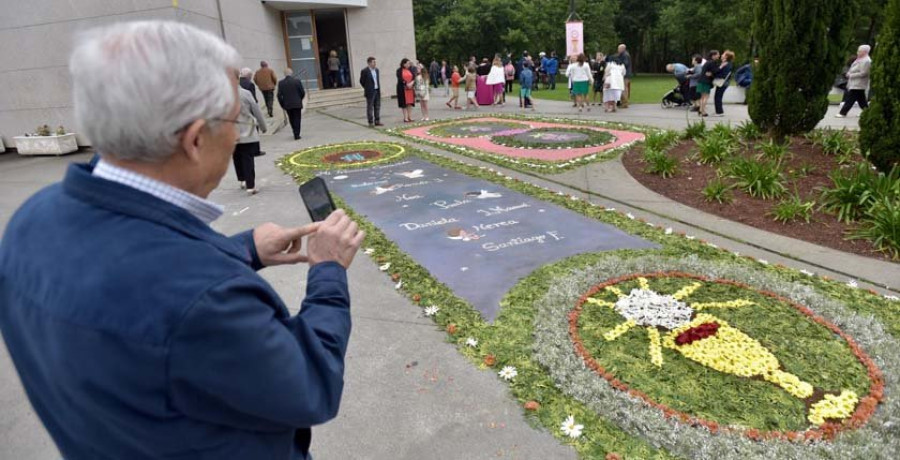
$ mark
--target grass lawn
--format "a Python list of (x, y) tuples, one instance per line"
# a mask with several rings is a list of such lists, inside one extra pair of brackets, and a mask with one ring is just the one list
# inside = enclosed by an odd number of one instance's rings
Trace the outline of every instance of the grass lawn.
[[(635, 104), (652, 103), (659, 103), (663, 95), (674, 87), (676, 82), (673, 76), (669, 75), (638, 75), (632, 81), (632, 97), (630, 102)], [(565, 77), (561, 77), (558, 82), (555, 90), (542, 90), (532, 92), (534, 98), (539, 99), (565, 101), (569, 100), (569, 94)], [(518, 94), (519, 85), (515, 84), (514, 94)]]
[[(646, 103), (658, 104), (665, 93), (675, 87), (675, 80), (673, 76), (665, 74), (646, 74), (636, 76), (632, 81), (632, 97), (629, 103), (640, 104), (648, 104)], [(555, 90), (544, 90), (534, 91), (532, 94), (535, 99), (565, 101), (570, 100), (566, 81), (565, 77), (560, 77)], [(829, 102), (832, 104), (839, 104), (843, 95), (829, 95)], [(519, 91), (519, 86), (516, 82), (513, 94), (517, 95)], [(588, 96), (592, 96), (592, 89)]]

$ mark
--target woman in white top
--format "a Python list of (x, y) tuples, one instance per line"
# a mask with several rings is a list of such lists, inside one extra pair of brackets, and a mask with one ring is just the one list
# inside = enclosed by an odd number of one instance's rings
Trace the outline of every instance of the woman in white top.
[(502, 62), (499, 56), (495, 56), (489, 73), (485, 83), (492, 88), (493, 93), (493, 105), (503, 105), (505, 82), (505, 74)]
[(415, 78), (415, 83), (414, 87), (416, 96), (420, 103), (421, 113), (422, 111), (423, 121), (429, 121), (428, 101), (430, 100), (430, 76), (423, 64), (419, 64), (418, 68), (419, 70)]
[[(586, 101), (589, 89), (593, 80), (593, 78), (590, 66), (587, 62), (586, 56), (582, 53), (577, 58), (576, 63), (569, 65), (566, 71), (566, 76), (572, 83), (572, 91), (575, 97), (577, 106), (580, 113), (586, 105)], [(590, 111), (589, 105), (586, 110)]]
[(612, 59), (607, 65), (605, 72), (603, 100), (605, 107), (605, 112), (616, 112), (616, 107), (617, 103), (620, 99), (625, 86), (624, 78), (625, 72), (625, 67)]

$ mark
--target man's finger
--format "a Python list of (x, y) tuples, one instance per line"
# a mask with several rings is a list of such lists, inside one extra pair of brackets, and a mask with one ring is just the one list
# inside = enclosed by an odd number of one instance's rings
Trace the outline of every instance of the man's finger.
[(329, 226), (333, 225), (339, 221), (341, 217), (345, 216), (345, 212), (341, 209), (337, 209), (330, 214), (322, 223)]
[(319, 221), (314, 223), (309, 224), (299, 227), (289, 228), (285, 229), (284, 236), (291, 241), (295, 241), (300, 239), (304, 236), (314, 233), (318, 230), (321, 225)]
[(365, 237), (365, 231), (359, 231), (356, 235), (351, 241), (351, 244), (353, 247), (358, 249), (361, 245)]

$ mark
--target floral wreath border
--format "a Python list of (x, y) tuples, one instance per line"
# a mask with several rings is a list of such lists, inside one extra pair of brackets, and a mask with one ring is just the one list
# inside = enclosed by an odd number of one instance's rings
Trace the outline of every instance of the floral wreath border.
[[(708, 277), (676, 271), (632, 274), (607, 280), (594, 286), (581, 297), (568, 315), (570, 336), (576, 353), (584, 360), (586, 364), (615, 388), (641, 399), (649, 405), (661, 410), (664, 415), (687, 424), (703, 426), (715, 434), (720, 430), (738, 433), (757, 441), (779, 439), (795, 442), (821, 439), (832, 440), (841, 431), (860, 428), (869, 420), (883, 396), (884, 388), (883, 375), (878, 367), (853, 339), (834, 324), (818, 315), (810, 309), (768, 290), (756, 289), (746, 284), (726, 279), (712, 279)], [(745, 429), (730, 427), (722, 427), (719, 423), (690, 415), (673, 409), (655, 401), (645, 393), (631, 388), (619, 380), (596, 362), (585, 346), (577, 329), (577, 321), (588, 298), (600, 292), (606, 287), (643, 277), (656, 278), (665, 276), (692, 279), (700, 281), (722, 284), (753, 290), (763, 295), (787, 304), (820, 325), (842, 338), (847, 344), (855, 356), (866, 368), (870, 383), (868, 396), (862, 397), (851, 417), (839, 424), (829, 422), (818, 428), (802, 431), (763, 431), (756, 429)]]
[[(465, 156), (489, 162), (521, 172), (558, 174), (586, 164), (606, 161), (614, 158), (621, 153), (644, 141), (634, 141), (612, 149), (563, 161), (555, 161), (531, 159), (518, 159), (448, 143), (429, 140), (404, 133), (410, 129), (424, 126), (445, 124), (449, 121), (429, 121), (409, 124), (400, 127), (385, 129), (385, 133), (419, 144), (450, 151)], [(583, 126), (636, 132), (646, 135), (666, 130), (616, 122), (592, 121), (553, 117), (541, 117), (491, 113), (487, 113), (457, 118), (448, 123), (454, 123), (486, 117), (526, 122), (566, 123), (574, 127)]]
[(554, 379), (554, 384), (567, 395), (586, 405), (592, 412), (616, 425), (631, 436), (639, 437), (678, 456), (689, 458), (709, 458), (743, 460), (749, 458), (790, 458), (796, 460), (826, 458), (889, 458), (885, 453), (900, 450), (900, 440), (893, 427), (900, 418), (900, 398), (894, 397), (884, 400), (865, 425), (853, 431), (845, 430), (826, 443), (824, 434), (814, 434), (794, 442), (782, 437), (756, 440), (735, 430), (718, 429), (715, 433), (706, 426), (687, 423), (676, 417), (670, 417), (635, 394), (613, 387), (609, 381), (598, 376), (573, 349), (568, 315), (589, 290), (597, 285), (597, 276), (618, 278), (640, 273), (667, 271), (686, 271), (705, 274), (712, 278), (745, 279), (748, 286), (760, 292), (768, 290), (802, 305), (815, 305), (814, 313), (838, 324), (880, 364), (887, 394), (900, 394), (900, 341), (885, 330), (880, 320), (867, 315), (861, 315), (833, 296), (810, 286), (785, 279), (776, 272), (692, 255), (682, 258), (661, 254), (647, 254), (625, 257), (621, 254), (609, 254), (593, 262), (567, 266), (563, 272), (554, 272), (554, 279), (545, 295), (531, 299), (536, 310), (533, 340), (534, 357)]
[[(472, 120), (483, 117), (467, 117), (459, 121), (455, 120), (450, 122), (443, 123), (437, 122), (432, 124), (427, 133), (433, 136), (438, 137), (455, 139), (466, 138), (491, 137), (492, 133), (475, 133), (468, 135), (448, 134), (440, 132), (440, 130), (460, 125), (475, 124)], [(485, 122), (488, 123), (506, 123), (507, 130), (531, 128), (527, 123), (519, 122), (504, 122)], [(404, 129), (411, 129), (407, 125)]]
[[(547, 144), (538, 142), (534, 143), (530, 143), (516, 140), (514, 135), (495, 135), (489, 136), (492, 143), (497, 145), (524, 150), (536, 149), (557, 150), (562, 150), (576, 148), (586, 148), (599, 147), (614, 142), (617, 138), (610, 132), (597, 129), (578, 127), (567, 127), (563, 128), (549, 127), (547, 128), (533, 128), (529, 131), (533, 132), (556, 131), (574, 131), (582, 134), (586, 134), (588, 137), (583, 146), (581, 142), (574, 141), (561, 143)], [(603, 141), (591, 142), (591, 139), (595, 136), (605, 139)], [(504, 140), (500, 138), (508, 138), (508, 140)]]

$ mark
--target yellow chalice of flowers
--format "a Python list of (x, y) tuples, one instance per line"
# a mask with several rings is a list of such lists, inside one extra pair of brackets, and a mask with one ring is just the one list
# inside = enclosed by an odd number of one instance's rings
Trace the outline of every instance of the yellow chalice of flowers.
[[(797, 376), (783, 370), (777, 358), (759, 342), (715, 316), (700, 312), (711, 309), (740, 308), (755, 305), (751, 300), (738, 299), (721, 302), (687, 303), (683, 301), (703, 285), (698, 282), (688, 285), (669, 295), (652, 291), (646, 278), (639, 277), (639, 287), (626, 294), (614, 286), (606, 286), (606, 290), (616, 295), (619, 300), (611, 302), (589, 297), (587, 303), (612, 309), (627, 319), (603, 335), (605, 340), (613, 341), (635, 327), (645, 327), (649, 338), (649, 353), (652, 364), (660, 368), (663, 364), (662, 347), (671, 349), (691, 360), (721, 372), (747, 378), (758, 377), (776, 385), (798, 399), (809, 399), (814, 393), (814, 387)], [(812, 424), (821, 425), (828, 419), (843, 419), (851, 416), (858, 402), (858, 394), (849, 390), (843, 390), (839, 395), (825, 394), (823, 398), (810, 405), (807, 418)], [(678, 340), (678, 336), (707, 328), (705, 332), (688, 340)]]

